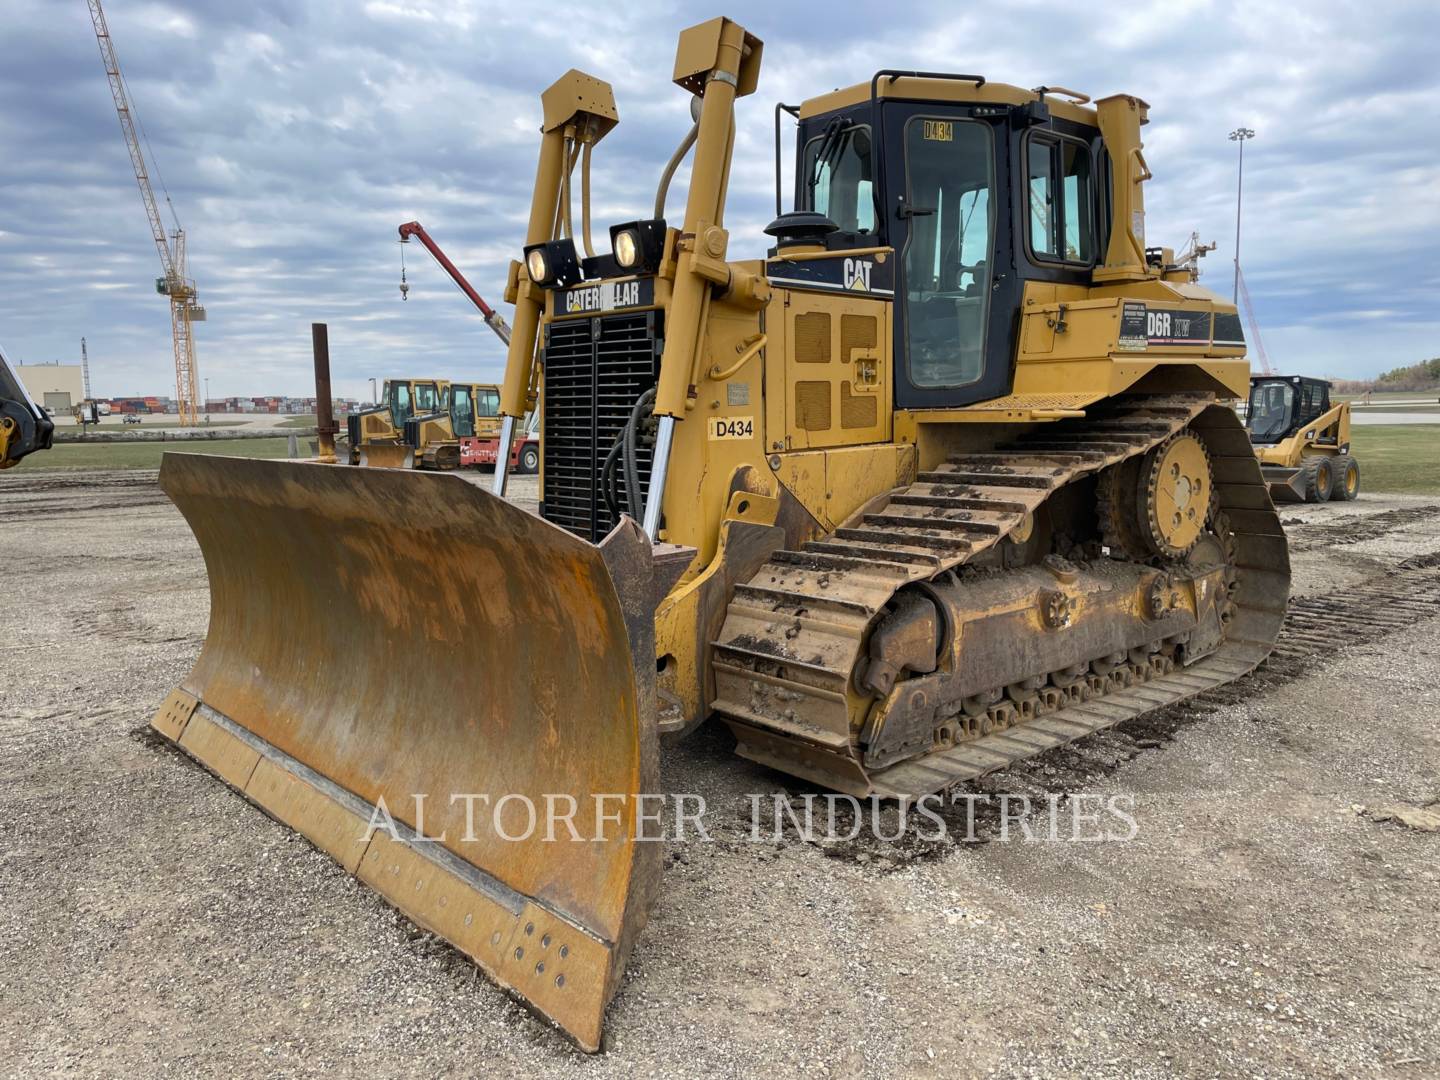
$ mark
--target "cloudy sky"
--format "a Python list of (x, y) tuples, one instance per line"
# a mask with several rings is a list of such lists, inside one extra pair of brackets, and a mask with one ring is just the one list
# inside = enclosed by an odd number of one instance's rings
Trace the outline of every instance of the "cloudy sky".
[[(419, 218), (488, 299), (498, 305), (506, 264), (521, 244), (536, 150), (540, 90), (572, 65), (613, 83), (623, 123), (598, 148), (594, 178), (597, 237), (608, 223), (647, 215), (659, 169), (688, 124), (687, 96), (668, 82), (677, 31), (724, 10), (767, 43), (759, 93), (743, 101), (727, 222), (736, 255), (758, 255), (773, 207), (771, 107), (867, 79), (876, 67), (978, 71), (997, 81), (1139, 95), (1152, 104), (1145, 149), (1156, 178), (1148, 187), (1148, 241), (1181, 247), (1193, 228), (1220, 247), (1206, 259), (1203, 282), (1228, 296), (1234, 231), (1235, 147), (1225, 136), (1239, 124), (1259, 132), (1247, 151), (1243, 264), (1270, 356), (1279, 368), (1356, 377), (1440, 353), (1440, 63), (1440, 4), (1411, 3), (1140, 2), (1102, 10), (1091, 4), (730, 3), (724, 8), (653, 2), (512, 5), (462, 0), (190, 0), (105, 0), (111, 31), (157, 163), (189, 238), (191, 268), (211, 320), (198, 329), (199, 368), (212, 396), (305, 391), (310, 384), (308, 323), (328, 321), (337, 389), (364, 397), (369, 377), (400, 371), (498, 378), (504, 356), (482, 321), (417, 244), (405, 248), (412, 293), (401, 303), (396, 226)], [(76, 361), (86, 336), (98, 395), (174, 392), (167, 307), (152, 289), (159, 270), (85, 7), (80, 1), (0, 0), (0, 341), (19, 362)], [(670, 205), (683, 205), (683, 171)]]

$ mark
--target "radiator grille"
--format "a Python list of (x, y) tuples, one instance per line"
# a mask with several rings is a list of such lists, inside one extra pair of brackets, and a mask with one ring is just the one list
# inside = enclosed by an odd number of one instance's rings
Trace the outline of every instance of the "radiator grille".
[(842, 314), (841, 319), (841, 362), (848, 363), (854, 359), (853, 353), (857, 350), (874, 350), (877, 339), (877, 318), (873, 316)]
[(852, 385), (849, 379), (841, 382), (841, 426), (846, 429), (871, 428), (877, 426), (878, 416), (878, 404), (876, 394), (856, 394), (852, 392)]
[(800, 314), (795, 317), (794, 325), (796, 361), (802, 363), (828, 363), (831, 358), (831, 315), (824, 311)]
[[(629, 416), (636, 399), (656, 384), (661, 347), (661, 313), (650, 311), (553, 322), (546, 327), (544, 361), (543, 516), (591, 543), (600, 541), (616, 523), (600, 491), (600, 473), (603, 462)], [(641, 446), (638, 456), (641, 484), (640, 501), (643, 506), (651, 465), (651, 449)]]
[(827, 430), (832, 426), (831, 407), (831, 383), (827, 381), (797, 381), (794, 385), (796, 426), (802, 430), (817, 431)]

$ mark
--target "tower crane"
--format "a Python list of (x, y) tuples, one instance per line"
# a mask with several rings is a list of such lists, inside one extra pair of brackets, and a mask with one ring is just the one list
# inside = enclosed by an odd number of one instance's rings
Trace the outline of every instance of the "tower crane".
[(181, 426), (197, 425), (198, 372), (191, 324), (207, 320), (205, 309), (198, 303), (195, 282), (187, 276), (185, 232), (176, 218), (174, 230), (167, 234), (150, 180), (149, 170), (137, 130), (136, 120), (100, 0), (87, 0), (100, 52), (143, 202), (162, 264), (163, 276), (156, 279), (156, 292), (169, 297), (175, 366), (177, 407)]

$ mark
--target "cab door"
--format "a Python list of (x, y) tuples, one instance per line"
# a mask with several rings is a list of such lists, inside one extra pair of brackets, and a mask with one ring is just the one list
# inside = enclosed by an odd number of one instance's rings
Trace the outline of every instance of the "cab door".
[(451, 388), (451, 404), (450, 411), (453, 433), (457, 438), (475, 436), (475, 412), (471, 386), (464, 384), (453, 384)]
[(499, 407), (499, 388), (492, 385), (475, 385), (474, 390), (476, 409), (476, 434), (484, 438), (492, 438), (498, 436), (500, 428)]
[(897, 253), (894, 325), (895, 403), (900, 408), (958, 407), (1008, 394), (1012, 378), (1013, 312), (1020, 290), (1011, 252), (1007, 167), (1008, 123), (968, 106), (933, 103), (885, 103), (882, 108), (886, 160), (884, 200), (890, 239)]
[(390, 385), (390, 394), (389, 403), (391, 415), (391, 423), (397, 430), (403, 428), (405, 421), (411, 416), (412, 406), (411, 388), (409, 382), (397, 381)]

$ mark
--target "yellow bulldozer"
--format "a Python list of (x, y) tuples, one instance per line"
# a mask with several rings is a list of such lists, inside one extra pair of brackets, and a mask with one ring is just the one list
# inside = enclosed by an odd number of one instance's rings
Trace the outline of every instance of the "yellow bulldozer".
[(341, 453), (351, 464), (378, 467), (448, 470), (459, 467), (461, 438), (493, 438), (499, 435), (499, 385), (455, 383), (437, 379), (386, 379), (382, 385), (382, 405), (352, 413), (347, 422), (348, 451)]
[(366, 464), (384, 467), (401, 467), (405, 465), (408, 450), (403, 439), (405, 423), (413, 416), (430, 415), (448, 410), (450, 406), (450, 382), (440, 379), (393, 378), (383, 380), (379, 403), (354, 411), (347, 416), (346, 447), (342, 455), (352, 465)]
[[(541, 410), (540, 514), (505, 502), (508, 455), (499, 455), (492, 493), (451, 475), (168, 454), (160, 478), (204, 550), (212, 596), (209, 632), (195, 668), (157, 713), (154, 728), (325, 851), (591, 1051), (658, 883), (662, 852), (645, 825), (659, 791), (657, 743), (713, 718), (733, 731), (737, 753), (813, 786), (908, 803), (1245, 675), (1271, 651), (1290, 591), (1288, 548), (1245, 429), (1225, 401), (1245, 394), (1249, 376), (1236, 308), (1193, 283), (1170, 252), (1145, 245), (1143, 100), (1001, 84), (977, 75), (881, 70), (862, 83), (777, 109), (776, 214), (763, 257), (733, 258), (725, 218), (738, 97), (756, 91), (763, 44), (736, 22), (718, 17), (680, 34), (673, 75), (694, 121), (661, 176), (652, 217), (610, 225), (608, 252), (590, 236), (589, 155), (619, 120), (610, 85), (573, 70), (542, 93), (542, 135), (525, 242), (508, 278), (514, 321), (500, 406), (504, 446), (532, 407)], [(778, 123), (795, 119), (793, 207), (782, 213)], [(694, 149), (684, 210), (667, 220), (668, 178)]]
[(498, 385), (451, 383), (448, 405), (444, 410), (426, 414), (415, 414), (405, 420), (399, 443), (406, 449), (403, 465), (420, 469), (447, 470), (458, 468), (462, 463), (462, 439), (492, 440), (500, 434), (498, 408), (500, 389)]
[(1350, 448), (1351, 408), (1349, 402), (1330, 403), (1331, 383), (1311, 377), (1265, 375), (1252, 377), (1245, 423), (1274, 502), (1353, 500), (1359, 495), (1359, 465)]

